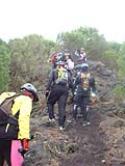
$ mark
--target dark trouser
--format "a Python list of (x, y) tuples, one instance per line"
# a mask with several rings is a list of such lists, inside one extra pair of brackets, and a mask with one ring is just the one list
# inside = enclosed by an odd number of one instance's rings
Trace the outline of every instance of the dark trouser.
[(54, 105), (57, 101), (58, 103), (59, 119), (59, 126), (65, 127), (64, 126), (66, 116), (65, 113), (66, 104), (68, 96), (68, 87), (66, 86), (58, 85), (54, 85), (52, 89), (48, 98), (48, 102), (47, 103), (48, 107), (49, 117), (50, 119), (55, 118), (54, 113)]
[(0, 166), (3, 166), (5, 159), (8, 165), (9, 166), (11, 166), (11, 160), (10, 156), (11, 152), (11, 140), (0, 140)]
[(74, 98), (74, 101), (73, 114), (74, 119), (78, 118), (77, 117), (77, 112), (78, 114), (77, 110), (78, 112), (78, 107), (80, 107), (81, 112), (83, 116), (83, 118), (86, 122), (88, 119), (88, 107), (90, 99), (90, 95), (88, 94), (90, 94), (88, 90), (88, 92), (81, 89), (78, 89), (78, 90)]

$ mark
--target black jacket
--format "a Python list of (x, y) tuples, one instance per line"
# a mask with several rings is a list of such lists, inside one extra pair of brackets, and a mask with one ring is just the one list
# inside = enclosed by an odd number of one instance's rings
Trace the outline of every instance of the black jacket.
[[(90, 77), (88, 79), (89, 86), (89, 90), (93, 91), (91, 92), (96, 92), (96, 86), (94, 77), (90, 75)], [(76, 78), (74, 82), (74, 89), (76, 89), (76, 87), (81, 86), (82, 86), (82, 85), (84, 81), (85, 80), (81, 78), (81, 73), (79, 73), (79, 74)]]

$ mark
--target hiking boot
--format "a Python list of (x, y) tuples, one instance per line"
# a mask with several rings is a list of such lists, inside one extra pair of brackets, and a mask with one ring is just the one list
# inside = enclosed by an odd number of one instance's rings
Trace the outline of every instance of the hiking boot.
[(49, 125), (50, 126), (54, 127), (56, 124), (55, 118), (49, 119), (51, 118), (48, 119), (49, 123), (48, 121)]
[(55, 118), (49, 119), (51, 118), (48, 119), (50, 123), (54, 123), (55, 122)]
[(61, 131), (65, 130), (64, 129), (64, 127), (60, 126), (59, 129)]
[(87, 121), (83, 123), (83, 127), (88, 126), (91, 124), (89, 121)]
[(72, 120), (68, 119), (67, 122), (68, 123), (72, 123)]

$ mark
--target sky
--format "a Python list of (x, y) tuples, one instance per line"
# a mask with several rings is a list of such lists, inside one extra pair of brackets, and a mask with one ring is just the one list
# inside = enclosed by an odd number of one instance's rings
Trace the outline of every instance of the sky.
[(125, 41), (125, 8), (125, 0), (0, 0), (0, 38), (8, 42), (10, 39), (19, 38), (32, 34), (36, 34), (41, 35), (47, 39), (55, 40), (58, 34), (62, 32), (72, 31), (81, 27), (89, 27), (96, 28), (99, 32), (99, 34), (103, 34), (107, 41), (112, 41), (121, 42)]

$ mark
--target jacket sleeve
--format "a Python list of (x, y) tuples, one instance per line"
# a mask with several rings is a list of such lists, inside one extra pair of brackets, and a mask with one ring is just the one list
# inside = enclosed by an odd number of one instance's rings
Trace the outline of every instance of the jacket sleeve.
[(94, 77), (91, 77), (90, 80), (90, 86), (92, 90), (92, 92), (96, 93), (96, 85)]
[(68, 72), (68, 81), (69, 89), (71, 89), (72, 95), (74, 93), (73, 84), (73, 80), (70, 72)]
[(74, 81), (74, 89), (76, 89), (77, 85), (79, 85), (81, 81), (80, 76), (79, 74)]
[(51, 70), (49, 77), (49, 78), (46, 88), (47, 90), (51, 90), (50, 89), (55, 81), (56, 77), (55, 71), (56, 72), (55, 70)]
[(19, 111), (19, 116), (18, 120), (19, 128), (18, 139), (22, 139), (27, 138), (25, 139), (30, 139), (30, 116), (32, 108), (32, 102), (31, 98), (27, 97), (29, 96), (24, 96), (20, 99), (22, 100), (18, 100), (16, 101), (15, 99), (15, 103), (12, 109), (12, 110), (15, 115), (15, 111), (16, 113), (18, 109)]

